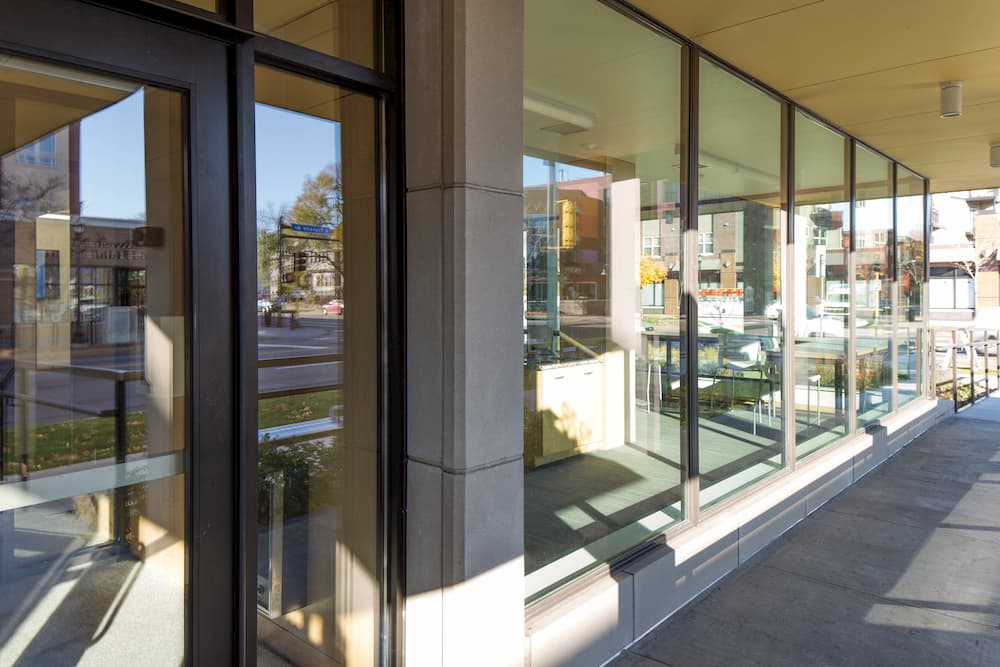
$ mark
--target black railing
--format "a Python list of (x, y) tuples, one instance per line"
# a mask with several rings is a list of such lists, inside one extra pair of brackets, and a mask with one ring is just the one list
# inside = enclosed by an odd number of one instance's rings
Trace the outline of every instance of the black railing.
[[(929, 329), (931, 364), (931, 387), (936, 396), (943, 398), (951, 397), (955, 414), (963, 407), (974, 405), (978, 399), (989, 396), (992, 391), (1000, 388), (1000, 330), (971, 328), (967, 329), (953, 329), (949, 331)], [(949, 371), (950, 377), (938, 378), (939, 370)], [(940, 352), (943, 356), (941, 366), (937, 356)], [(991, 385), (991, 378), (996, 378), (996, 386)], [(991, 358), (994, 362), (991, 370)]]
[[(89, 407), (70, 402), (49, 400), (21, 392), (11, 391), (8, 386), (17, 366), (13, 364), (0, 377), (0, 482), (6, 473), (7, 462), (6, 455), (8, 450), (6, 409), (7, 405), (32, 403), (98, 418), (114, 418), (114, 452), (115, 462), (121, 464), (126, 462), (128, 442), (127, 425), (126, 382), (143, 380), (146, 376), (142, 370), (124, 370), (78, 365), (60, 365), (38, 364), (23, 368), (35, 371), (65, 373), (78, 376), (109, 380), (114, 382), (113, 397), (114, 407), (103, 409)], [(126, 518), (125, 491), (117, 486), (114, 490), (114, 542), (123, 541)], [(20, 473), (22, 480), (26, 480), (29, 474), (25, 460)]]

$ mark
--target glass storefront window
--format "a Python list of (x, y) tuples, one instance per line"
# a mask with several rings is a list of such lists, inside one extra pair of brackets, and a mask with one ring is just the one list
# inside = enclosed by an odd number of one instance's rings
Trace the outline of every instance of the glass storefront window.
[(854, 238), (855, 283), (853, 304), (855, 308), (856, 391), (855, 405), (858, 428), (867, 427), (892, 410), (893, 376), (892, 342), (893, 312), (892, 302), (894, 246), (892, 242), (893, 216), (892, 165), (888, 160), (858, 144), (855, 152), (856, 200), (854, 223)]
[(921, 393), (922, 381), (923, 319), (923, 292), (926, 279), (924, 266), (926, 254), (925, 231), (925, 180), (902, 167), (898, 167), (896, 185), (897, 207), (897, 310), (899, 324), (897, 328), (897, 358), (898, 402), (900, 406), (910, 401)]
[(377, 428), (376, 209), (376, 106), (369, 96), (258, 65), (255, 74), (256, 98), (259, 402), (257, 591), (259, 664), (271, 664), (277, 655), (296, 664), (373, 665), (378, 652), (380, 584)]
[[(681, 218), (683, 160), (687, 159), (679, 116), (682, 49), (601, 5), (529, 0), (526, 4), (523, 188), (523, 325), (526, 590), (530, 601), (591, 566), (606, 561), (685, 518), (683, 484), (697, 485), (699, 507), (710, 507), (787, 468), (786, 445), (794, 435), (795, 458), (804, 458), (846, 438), (852, 425), (866, 427), (919, 394), (922, 381), (924, 253), (923, 179), (900, 168), (897, 186), (893, 163), (847, 138), (796, 110), (792, 124), (794, 143), (781, 133), (785, 102), (707, 57), (699, 59), (696, 78), (698, 115), (697, 205), (687, 226)], [(795, 207), (785, 215), (781, 201), (791, 189)], [(785, 183), (786, 157), (794, 161), (793, 183)], [(684, 304), (697, 303), (697, 318), (689, 317)], [(687, 476), (687, 451), (698, 464)], [(698, 421), (687, 424), (688, 406)], [(791, 142), (796, 154), (782, 154)]]
[(525, 5), (523, 289), (524, 375), (525, 537), (526, 587), (529, 598), (594, 565), (610, 559), (682, 518), (681, 425), (684, 401), (680, 283), (681, 246), (680, 195), (680, 81), (681, 47), (596, 1), (528, 0)]
[(0, 147), (0, 627), (0, 664), (138, 664), (152, 656), (176, 665), (185, 660), (187, 562), (185, 477), (188, 367), (185, 260), (185, 96), (181, 93), (7, 55), (0, 66), (0, 111), (4, 118)]
[(374, 0), (254, 0), (254, 28), (259, 32), (317, 51), (370, 67), (374, 67), (375, 49), (375, 15)]
[(700, 60), (699, 125), (698, 291), (698, 435), (701, 505), (709, 505), (784, 467), (781, 390), (784, 365), (781, 258), (783, 217), (781, 210), (781, 104), (768, 94), (733, 75), (707, 59)]
[(795, 118), (794, 249), (795, 285), (792, 312), (795, 362), (794, 393), (796, 412), (796, 457), (800, 458), (836, 441), (847, 434), (847, 355), (850, 336), (848, 314), (851, 305), (848, 268), (850, 220), (847, 161), (847, 143), (844, 138), (797, 111)]

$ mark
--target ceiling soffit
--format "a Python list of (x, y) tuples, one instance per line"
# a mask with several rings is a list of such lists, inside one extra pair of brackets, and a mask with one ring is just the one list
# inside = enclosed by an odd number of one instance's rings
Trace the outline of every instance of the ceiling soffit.
[[(1000, 4), (991, 0), (965, 0), (959, 4), (914, 0), (903, 3), (880, 3), (869, 0), (707, 0), (632, 0), (633, 4), (673, 30), (869, 144), (930, 178), (933, 191), (1000, 186), (1000, 171), (988, 167), (988, 145), (1000, 139), (1000, 34), (990, 27), (1000, 24)], [(948, 80), (963, 80), (963, 116), (946, 120), (938, 118), (939, 84)]]

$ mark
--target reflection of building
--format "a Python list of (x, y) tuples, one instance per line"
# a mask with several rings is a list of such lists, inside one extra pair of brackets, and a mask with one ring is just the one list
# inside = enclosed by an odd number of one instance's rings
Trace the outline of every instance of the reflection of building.
[(142, 221), (129, 221), (80, 217), (71, 223), (73, 242), (71, 249), (70, 288), (70, 308), (74, 342), (94, 343), (114, 341), (119, 343), (124, 335), (136, 340), (140, 336), (146, 300), (146, 251), (133, 241), (133, 230), (143, 225)]
[[(71, 144), (78, 140), (78, 126), (74, 125), (53, 132), (19, 147), (0, 158), (0, 238), (0, 324), (0, 340), (7, 346), (13, 346), (14, 323), (61, 319), (59, 304), (68, 299), (68, 290), (58, 288), (69, 277), (60, 273), (59, 266), (68, 267), (68, 229), (53, 220), (42, 221), (41, 217), (55, 212), (69, 213), (72, 199), (71, 188), (78, 182), (66, 178), (70, 171)], [(38, 289), (32, 284), (37, 278), (46, 286)]]
[(36, 330), (32, 337), (49, 328), (64, 343), (66, 335), (72, 343), (92, 343), (138, 341), (141, 335), (146, 285), (146, 251), (133, 240), (134, 229), (144, 226), (144, 221), (80, 216), (79, 123), (74, 123), (25, 145), (3, 157), (0, 167), (3, 176), (5, 219), (2, 223), (9, 240), (0, 251), (14, 254), (2, 263), (10, 282), (0, 292), (0, 338), (10, 345), (16, 345), (9, 332)]
[(976, 259), (975, 298), (976, 314), (984, 314), (989, 310), (993, 310), (993, 319), (989, 326), (993, 326), (1000, 321), (996, 319), (996, 313), (1000, 306), (1000, 259), (997, 254), (1000, 250), (1000, 224), (995, 203), (996, 191), (987, 191), (988, 195), (974, 204), (970, 199), (970, 206), (975, 205), (974, 216), (975, 254)]
[(1000, 307), (1000, 272), (998, 272), (997, 249), (1000, 244), (1000, 230), (995, 203), (997, 191), (992, 189), (960, 192), (936, 195), (933, 200), (937, 205), (932, 211), (933, 223), (930, 247), (930, 306), (936, 319), (947, 321), (970, 321), (984, 314), (996, 319), (995, 311)]
[(552, 194), (546, 187), (528, 188), (525, 193), (525, 221), (526, 293), (529, 313), (545, 313), (549, 299), (555, 298), (555, 287), (551, 283), (552, 275), (548, 273), (550, 262), (558, 262), (557, 280), (559, 311), (574, 315), (604, 315), (607, 297), (607, 221), (604, 203), (611, 178), (600, 176), (587, 179), (557, 182), (554, 194), (556, 201), (550, 201)]

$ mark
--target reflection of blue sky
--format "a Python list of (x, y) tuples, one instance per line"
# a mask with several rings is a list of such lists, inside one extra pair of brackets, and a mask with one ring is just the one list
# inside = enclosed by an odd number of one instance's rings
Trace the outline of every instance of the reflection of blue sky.
[(329, 164), (338, 162), (340, 153), (340, 123), (258, 103), (256, 107), (256, 181), (258, 210), (265, 210), (272, 205), (276, 212), (283, 206), (291, 207), (300, 191), (306, 178), (313, 177)]
[[(528, 156), (523, 156), (523, 187), (546, 185), (549, 183), (550, 166), (548, 161), (539, 158)], [(560, 182), (600, 176), (605, 175), (602, 171), (560, 163), (556, 163), (556, 181)]]
[(145, 213), (145, 183), (143, 117), (143, 94), (141, 89), (123, 100), (81, 120), (80, 139), (80, 196), (82, 203), (82, 214), (87, 216), (131, 219)]
[[(145, 190), (143, 94), (141, 89), (121, 101), (81, 120), (80, 183), (83, 214), (87, 216), (132, 219), (145, 213)], [(308, 177), (313, 177), (327, 165), (338, 162), (340, 151), (340, 123), (259, 104), (256, 108), (256, 144), (257, 158), (256, 181), (259, 208), (291, 206)]]

